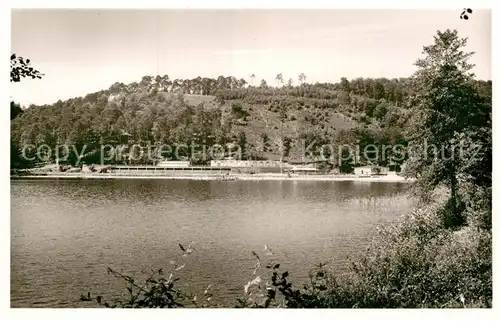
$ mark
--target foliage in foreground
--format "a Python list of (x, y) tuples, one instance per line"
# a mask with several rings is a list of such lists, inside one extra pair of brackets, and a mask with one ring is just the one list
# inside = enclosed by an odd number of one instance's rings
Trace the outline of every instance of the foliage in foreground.
[(24, 78), (41, 79), (44, 75), (37, 70), (32, 67), (30, 63), (30, 59), (25, 59), (22, 57), (20, 57), (13, 53), (10, 59), (10, 82), (20, 82)]
[[(161, 268), (157, 270), (152, 270), (145, 280), (141, 282), (134, 278), (108, 267), (107, 273), (115, 277), (124, 280), (126, 285), (127, 295), (109, 300), (105, 300), (102, 296), (92, 296), (90, 292), (85, 295), (80, 295), (80, 301), (92, 301), (103, 307), (112, 308), (172, 308), (185, 307), (190, 305), (204, 307), (205, 303), (198, 304), (196, 295), (191, 295), (179, 290), (176, 286), (176, 282), (180, 279), (174, 275), (185, 267), (184, 258), (190, 255), (193, 252), (192, 243), (188, 247), (178, 244), (182, 252), (178, 259), (171, 261), (172, 265), (171, 269), (166, 274)], [(207, 304), (211, 299), (210, 286), (208, 286), (204, 292), (204, 300)]]
[[(288, 272), (281, 273), (274, 265), (271, 280), (271, 287), (267, 286), (265, 297), (261, 299), (248, 297), (238, 302), (239, 307), (267, 307), (272, 306), (294, 308), (412, 308), (491, 307), (492, 293), (492, 265), (491, 232), (481, 228), (469, 226), (458, 231), (452, 231), (443, 227), (436, 206), (411, 213), (402, 221), (386, 229), (380, 231), (380, 235), (367, 251), (366, 256), (352, 263), (349, 273), (340, 276), (336, 275), (325, 266), (321, 265), (313, 270), (310, 284), (302, 287), (295, 287), (287, 280)], [(278, 300), (276, 292), (281, 296)]]
[[(250, 281), (242, 287), (243, 295), (236, 299), (235, 307), (244, 308), (432, 308), (475, 308), (492, 306), (492, 231), (472, 224), (457, 231), (445, 228), (439, 213), (444, 205), (440, 204), (412, 212), (399, 222), (379, 231), (380, 235), (374, 240), (364, 256), (353, 262), (347, 274), (337, 275), (322, 263), (311, 270), (309, 284), (297, 286), (291, 282), (289, 272), (280, 270), (280, 265), (272, 261), (272, 253), (268, 249), (263, 256), (253, 252), (256, 262)], [(82, 296), (81, 300), (86, 301), (92, 300), (106, 307), (163, 308), (188, 307), (219, 307), (212, 303), (208, 287), (202, 295), (189, 294), (179, 290), (176, 286), (178, 279), (173, 275), (185, 265), (176, 264), (167, 279), (161, 270), (157, 271), (141, 286), (134, 279), (110, 269), (109, 273), (126, 281), (129, 300), (117, 299), (107, 303), (102, 297)], [(187, 256), (185, 248), (181, 257)]]
[(428, 209), (415, 212), (408, 216), (401, 224), (382, 231), (381, 237), (376, 240), (365, 257), (354, 263), (348, 276), (341, 278), (331, 277), (329, 289), (321, 296), (321, 307), (364, 307), (368, 308), (381, 307), (393, 308), (398, 307), (410, 308), (427, 307), (491, 307), (492, 290), (491, 275), (491, 235), (489, 231), (468, 227), (456, 232), (443, 228), (435, 210)]

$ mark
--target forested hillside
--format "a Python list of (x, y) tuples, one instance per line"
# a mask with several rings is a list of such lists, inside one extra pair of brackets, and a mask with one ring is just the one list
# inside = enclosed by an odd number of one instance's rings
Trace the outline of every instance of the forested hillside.
[[(248, 85), (245, 80), (232, 77), (181, 79), (172, 80), (167, 76), (144, 76), (141, 81), (128, 84), (116, 83), (108, 89), (49, 105), (31, 106), (19, 113), (19, 105), (11, 105), (13, 120), (11, 125), (13, 157), (19, 156), (20, 149), (28, 144), (35, 146), (47, 145), (55, 150), (56, 145), (75, 146), (79, 152), (86, 145), (83, 161), (93, 163), (100, 162), (99, 153), (94, 153), (103, 145), (153, 145), (202, 144), (207, 145), (235, 143), (242, 148), (244, 159), (264, 159), (271, 158), (296, 159), (302, 157), (304, 148), (314, 142), (311, 154), (318, 154), (320, 146), (325, 144), (361, 146), (372, 143), (380, 145), (386, 144), (405, 143), (402, 132), (409, 115), (408, 102), (414, 94), (410, 78), (392, 79), (375, 79), (357, 78), (350, 81), (343, 77), (339, 83), (306, 83), (306, 76), (302, 73), (298, 78), (300, 84), (294, 86), (292, 78), (285, 84), (280, 73), (276, 78), (276, 86), (269, 86), (263, 79), (258, 86)], [(126, 158), (116, 159), (109, 162), (128, 163), (151, 163), (151, 157), (136, 158), (132, 161)], [(491, 82), (477, 81), (477, 85), (483, 95), (491, 97)], [(197, 158), (187, 148), (180, 157)], [(156, 155), (156, 158), (175, 158), (175, 155)], [(379, 165), (387, 165), (389, 159), (378, 159)], [(76, 163), (77, 157), (70, 154), (69, 162)], [(361, 154), (360, 164), (368, 162)], [(209, 159), (205, 158), (198, 163), (206, 163)], [(54, 161), (54, 152), (49, 159)]]

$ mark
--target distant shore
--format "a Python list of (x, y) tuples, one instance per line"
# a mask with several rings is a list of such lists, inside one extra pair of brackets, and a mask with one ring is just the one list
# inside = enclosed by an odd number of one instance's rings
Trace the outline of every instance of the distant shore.
[(397, 175), (383, 176), (360, 177), (353, 175), (305, 175), (269, 174), (232, 174), (227, 176), (215, 175), (144, 175), (132, 175), (100, 174), (90, 173), (92, 174), (72, 173), (61, 174), (53, 173), (43, 175), (11, 175), (11, 179), (152, 179), (157, 180), (161, 179), (172, 180), (203, 180), (226, 181), (234, 181), (238, 180), (255, 181), (275, 180), (284, 181), (345, 181), (368, 182), (411, 182), (414, 181)]

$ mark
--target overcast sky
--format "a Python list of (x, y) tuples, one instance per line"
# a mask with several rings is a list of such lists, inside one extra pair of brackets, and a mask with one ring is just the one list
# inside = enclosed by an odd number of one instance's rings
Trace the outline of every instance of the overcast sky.
[(461, 37), (469, 37), (468, 49), (477, 53), (471, 61), (476, 64), (475, 72), (479, 79), (491, 79), (491, 11), (475, 11), (467, 21), (459, 19), (460, 9), (443, 11), (407, 10), (227, 10), (223, 11), (187, 10), (46, 10), (17, 10), (12, 12), (11, 51), (31, 59), (33, 66), (47, 75), (41, 80), (26, 80), (12, 85), (12, 98), (23, 105), (51, 103), (109, 88), (115, 82), (128, 83), (138, 81), (145, 75), (168, 74), (170, 78), (182, 78), (232, 76), (250, 81), (249, 74), (256, 73), (256, 82), (263, 78), (273, 85), (276, 73), (282, 73), (286, 82), (291, 77), (297, 83), (297, 74), (306, 73), (308, 82), (336, 82), (344, 76), (350, 79), (358, 77), (407, 77), (414, 71), (413, 63), (421, 55), (422, 47), (433, 43), (433, 37), (438, 29), (457, 29)]

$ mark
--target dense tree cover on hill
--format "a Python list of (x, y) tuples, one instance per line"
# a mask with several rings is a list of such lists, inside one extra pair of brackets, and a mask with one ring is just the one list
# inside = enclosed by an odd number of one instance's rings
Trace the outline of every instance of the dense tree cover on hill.
[[(271, 153), (277, 156), (296, 158), (303, 154), (304, 144), (315, 143), (309, 154), (320, 155), (320, 145), (331, 144), (338, 146), (345, 143), (355, 146), (359, 143), (362, 150), (366, 144), (385, 144), (404, 143), (402, 131), (409, 116), (408, 101), (415, 93), (410, 78), (394, 79), (372, 79), (360, 78), (349, 80), (342, 78), (339, 83), (305, 83), (305, 77), (302, 73), (299, 86), (283, 85), (279, 81), (276, 87), (268, 86), (263, 80), (260, 86), (249, 86), (244, 79), (220, 76), (216, 79), (198, 77), (193, 79), (170, 79), (168, 75), (152, 77), (144, 76), (141, 81), (129, 84), (115, 83), (109, 89), (49, 105), (31, 107), (12, 121), (12, 141), (19, 146), (34, 145), (27, 153), (33, 153), (40, 145), (49, 145), (54, 151), (57, 145), (73, 145), (80, 152), (86, 146), (81, 161), (100, 163), (100, 152), (95, 152), (102, 145), (124, 146), (168, 144), (172, 146), (184, 144), (226, 145), (232, 143), (245, 142), (243, 158), (264, 159)], [(128, 163), (151, 163), (151, 158), (144, 154), (144, 158), (134, 157), (133, 161), (123, 157), (108, 162)], [(189, 148), (177, 155), (158, 154), (156, 158), (195, 157)], [(474, 82), (485, 96), (491, 95), (491, 82)], [(388, 157), (371, 161), (382, 165), (389, 163)], [(72, 153), (67, 161), (74, 163), (79, 159)], [(370, 162), (361, 155), (357, 162), (362, 164)], [(46, 160), (54, 162), (55, 152)], [(332, 158), (331, 163), (338, 165), (337, 161)], [(335, 150), (330, 157), (338, 156)], [(289, 148), (283, 148), (286, 141)]]

